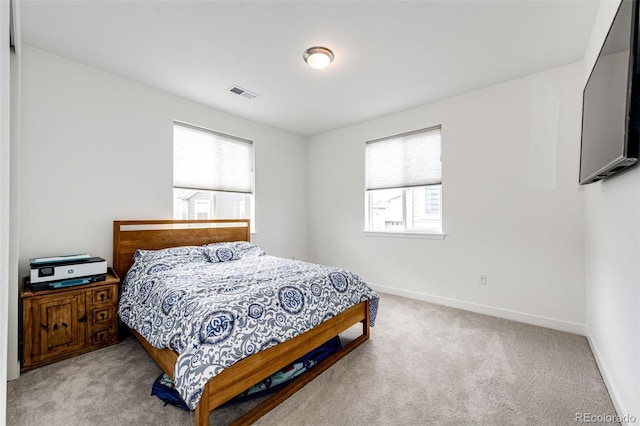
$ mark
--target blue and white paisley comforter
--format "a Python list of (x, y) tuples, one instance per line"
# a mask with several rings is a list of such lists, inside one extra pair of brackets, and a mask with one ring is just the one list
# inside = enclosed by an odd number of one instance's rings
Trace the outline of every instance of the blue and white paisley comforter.
[(119, 306), (119, 315), (124, 323), (137, 331), (152, 345), (158, 348), (171, 348), (179, 354), (174, 373), (174, 381), (177, 390), (191, 409), (195, 409), (207, 381), (241, 359), (299, 335), (361, 301), (370, 300), (370, 324), (374, 326), (378, 305), (378, 295), (356, 275), (343, 269), (268, 256), (261, 249), (246, 242), (236, 242), (197, 247), (183, 247), (154, 251), (137, 251), (133, 265), (125, 278)]

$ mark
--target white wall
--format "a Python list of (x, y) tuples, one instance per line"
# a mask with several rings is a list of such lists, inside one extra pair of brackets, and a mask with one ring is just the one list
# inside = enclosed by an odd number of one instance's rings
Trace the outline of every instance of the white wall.
[(21, 233), (21, 270), (26, 272), (28, 258), (62, 253), (85, 252), (112, 260), (112, 221), (116, 219), (172, 218), (172, 124), (175, 119), (252, 140), (255, 146), (256, 204), (256, 241), (274, 255), (307, 257), (306, 186), (306, 139), (213, 109), (25, 45), (22, 60)]
[[(14, 24), (14, 31), (17, 31), (15, 50), (11, 55), (11, 86), (10, 90), (11, 104), (11, 118), (10, 129), (11, 133), (10, 160), (10, 221), (9, 248), (10, 255), (9, 262), (9, 310), (9, 325), (18, 323), (19, 305), (19, 288), (20, 276), (18, 268), (19, 260), (20, 184), (19, 176), (20, 166), (20, 99), (21, 81), (20, 77), (21, 57), (18, 24)], [(7, 361), (7, 376), (9, 380), (19, 377), (20, 366), (18, 353), (15, 349), (18, 345), (18, 330), (14, 327), (9, 327), (8, 334), (8, 345), (9, 351)], [(14, 17), (20, 6), (14, 3)]]
[[(316, 262), (341, 265), (356, 271), (380, 290), (415, 297), (495, 315), (580, 333), (584, 332), (584, 304), (583, 195), (577, 186), (580, 127), (582, 64), (574, 64), (473, 92), (311, 138), (308, 151), (309, 171), (309, 215), (310, 257)], [(364, 141), (442, 124), (443, 164), (443, 223), (446, 236), (445, 240), (370, 236), (364, 234)], [(487, 286), (477, 285), (479, 273), (487, 275)]]
[[(586, 256), (586, 319), (587, 335), (619, 415), (632, 415), (640, 419), (640, 168), (637, 167), (613, 178), (586, 186), (585, 195)], [(600, 6), (586, 54), (582, 85), (586, 82), (619, 4), (619, 1), (602, 1)]]
[(2, 1), (0, 5), (0, 424), (5, 424), (6, 414), (6, 387), (7, 371), (6, 367), (7, 357), (8, 329), (7, 325), (8, 319), (9, 271), (9, 263), (10, 255), (9, 251), (10, 215), (10, 132), (9, 128), (10, 122), (10, 78), (9, 3)]

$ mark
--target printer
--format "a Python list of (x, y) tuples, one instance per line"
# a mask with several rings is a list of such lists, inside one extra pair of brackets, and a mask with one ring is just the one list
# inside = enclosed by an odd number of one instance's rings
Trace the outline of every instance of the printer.
[(31, 290), (35, 291), (58, 288), (91, 283), (92, 282), (105, 281), (107, 272), (107, 263), (105, 259), (98, 257), (93, 257), (87, 254), (78, 254), (74, 255), (68, 255), (49, 257), (36, 258), (30, 259), (30, 276)]

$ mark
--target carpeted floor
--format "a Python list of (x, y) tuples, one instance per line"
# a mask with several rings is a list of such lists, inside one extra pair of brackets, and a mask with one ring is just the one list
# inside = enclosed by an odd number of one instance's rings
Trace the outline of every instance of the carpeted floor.
[[(616, 414), (587, 342), (584, 337), (395, 296), (382, 294), (377, 324), (372, 330), (372, 338), (260, 420), (261, 425), (575, 425), (577, 413)], [(161, 371), (135, 339), (130, 337), (117, 345), (34, 370), (8, 383), (7, 420), (8, 425), (193, 425), (193, 414), (165, 405), (155, 397), (149, 396), (151, 385)], [(248, 409), (245, 404), (213, 411), (211, 425), (227, 424)]]

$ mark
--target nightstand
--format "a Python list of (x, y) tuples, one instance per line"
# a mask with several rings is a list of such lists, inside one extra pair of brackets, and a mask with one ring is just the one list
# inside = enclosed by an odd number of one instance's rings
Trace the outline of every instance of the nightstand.
[(117, 309), (120, 278), (109, 267), (106, 280), (94, 283), (60, 289), (32, 292), (28, 278), (23, 279), (20, 295), (22, 303), (22, 335), (23, 343), (21, 373), (26, 371), (113, 344), (118, 343), (118, 326)]

